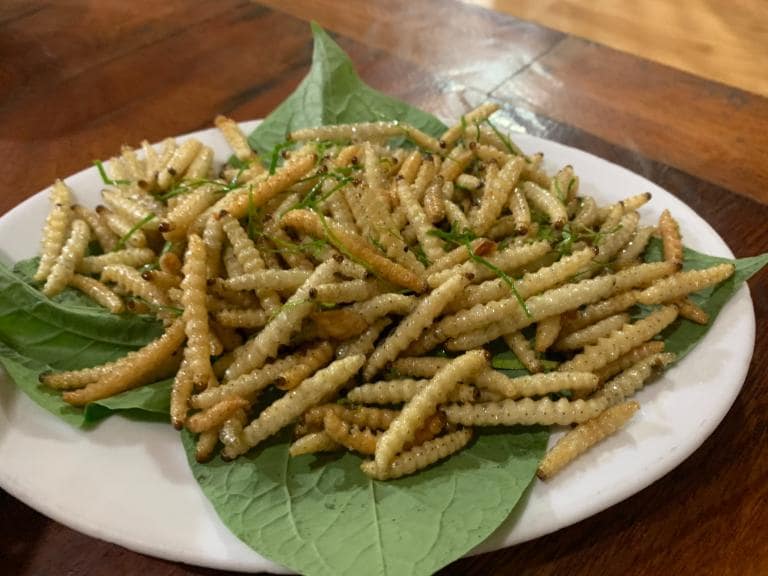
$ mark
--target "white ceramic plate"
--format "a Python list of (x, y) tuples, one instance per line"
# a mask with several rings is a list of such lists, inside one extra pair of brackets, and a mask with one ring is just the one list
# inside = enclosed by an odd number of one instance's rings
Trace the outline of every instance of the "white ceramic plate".
[[(201, 566), (242, 571), (287, 571), (250, 549), (226, 529), (192, 477), (177, 433), (168, 425), (135, 422), (114, 416), (87, 433), (73, 428), (44, 411), (6, 380), (0, 384), (0, 487), (52, 519), (84, 533), (145, 554)], [(615, 435), (546, 484), (537, 481), (523, 507), (473, 552), (489, 551), (535, 538), (582, 520), (638, 492), (674, 468), (704, 442), (725, 415), (744, 382), (754, 344), (755, 320), (749, 292), (745, 286), (734, 296), (700, 345), (660, 380), (638, 394), (642, 409), (625, 430)], [(640, 211), (647, 222), (655, 221), (665, 207), (678, 217), (687, 245), (707, 253), (732, 258), (732, 253), (715, 231), (685, 204), (646, 179), (583, 151), (521, 134), (516, 139), (526, 151), (544, 151), (548, 170), (570, 163), (580, 175), (582, 190), (604, 203), (649, 190), (654, 200)], [(7, 263), (35, 255), (48, 203), (46, 190), (27, 200), (0, 219), (0, 259)], [(95, 169), (88, 169), (66, 179), (82, 203), (96, 205), (101, 184)], [(218, 162), (228, 158), (227, 145), (215, 130), (205, 130), (193, 135), (214, 148)], [(256, 124), (248, 122), (243, 127), (248, 133)]]

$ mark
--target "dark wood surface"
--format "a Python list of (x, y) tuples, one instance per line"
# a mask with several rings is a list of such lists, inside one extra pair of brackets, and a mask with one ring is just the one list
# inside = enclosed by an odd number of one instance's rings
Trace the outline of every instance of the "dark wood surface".
[[(485, 99), (499, 100), (513, 127), (587, 150), (645, 176), (684, 200), (715, 227), (739, 257), (768, 250), (768, 100), (524, 22), (460, 3), (437, 1), (334, 2), (327, 0), (252, 3), (244, 0), (151, 2), (7, 0), (0, 6), (0, 214), (49, 184), (53, 179), (85, 168), (93, 158), (111, 156), (122, 145), (208, 127), (215, 113), (223, 112), (242, 120), (264, 116), (295, 88), (308, 67), (312, 49), (308, 21), (314, 19), (336, 34), (364, 77), (373, 87), (450, 118)], [(620, 504), (574, 526), (515, 547), (454, 562), (440, 574), (738, 574), (768, 574), (768, 452), (768, 274), (763, 272), (750, 282), (758, 325), (755, 353), (743, 391), (719, 428), (686, 462), (655, 484)], [(0, 490), (0, 574), (50, 575), (142, 574), (146, 576), (223, 573), (157, 560), (87, 537), (45, 518)]]

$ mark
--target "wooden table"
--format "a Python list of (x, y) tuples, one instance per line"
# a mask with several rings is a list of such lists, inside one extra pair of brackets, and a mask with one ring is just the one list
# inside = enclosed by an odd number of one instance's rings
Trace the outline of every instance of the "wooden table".
[[(264, 116), (293, 90), (309, 66), (311, 43), (308, 21), (313, 19), (335, 33), (367, 81), (377, 88), (446, 117), (455, 117), (472, 105), (489, 98), (500, 102), (516, 128), (584, 149), (645, 176), (681, 198), (709, 221), (740, 257), (768, 251), (768, 100), (569, 36), (465, 4), (435, 0), (338, 3), (328, 0), (253, 3), (246, 0), (151, 2), (7, 0), (0, 7), (0, 214), (60, 177), (114, 153), (121, 143), (160, 138), (206, 127), (218, 111), (242, 120)], [(768, 455), (765, 448), (768, 440), (768, 274), (764, 272), (750, 282), (758, 324), (756, 351), (743, 391), (723, 423), (695, 454), (663, 479), (624, 502), (574, 526), (510, 549), (461, 560), (444, 569), (441, 574), (768, 574)], [(152, 575), (219, 574), (147, 557), (81, 535), (44, 517), (0, 491), (0, 573), (93, 575), (118, 573)]]

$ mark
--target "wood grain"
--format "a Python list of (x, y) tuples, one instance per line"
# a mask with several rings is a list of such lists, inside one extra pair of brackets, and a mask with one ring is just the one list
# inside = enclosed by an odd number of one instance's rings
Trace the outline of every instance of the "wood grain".
[(768, 122), (768, 99), (753, 96), (654, 64), (569, 36), (529, 68), (502, 84), (493, 95), (582, 128), (619, 145), (719, 184), (733, 191), (768, 202), (764, 181), (768, 183), (768, 166), (759, 159), (768, 152), (768, 132), (763, 128)]
[(641, 2), (617, 2), (613, 0), (592, 0), (588, 2), (577, 0), (465, 0), (465, 1), (499, 11), (580, 37), (708, 79), (768, 97), (768, 61), (763, 57), (768, 43), (768, 4), (760, 0), (739, 0), (723, 3), (711, 0), (645, 0)]
[[(241, 0), (213, 2), (170, 0), (162, 4), (84, 1), (55, 4), (40, 0), (0, 4), (0, 179), (0, 212), (6, 211), (53, 180), (116, 152), (120, 145), (206, 127), (217, 111), (245, 119), (263, 116), (295, 88), (310, 64), (311, 42), (307, 21), (313, 17), (331, 28), (366, 80), (376, 87), (448, 118), (474, 104), (493, 96), (503, 104), (506, 126), (582, 148), (638, 172), (683, 199), (714, 226), (740, 257), (768, 251), (768, 174), (759, 159), (765, 156), (766, 100), (537, 26), (457, 2), (292, 2), (268, 7)], [(768, 483), (768, 331), (768, 273), (762, 272), (751, 284), (758, 324), (757, 347), (743, 392), (715, 434), (680, 467), (634, 497), (581, 523), (520, 546), (459, 561), (444, 569), (441, 574), (768, 574), (766, 490)], [(81, 535), (42, 516), (0, 491), (0, 574), (69, 574), (76, 576), (121, 573), (147, 576), (224, 574), (151, 558)]]
[[(333, 10), (333, 0), (298, 0), (291, 2), (265, 1), (275, 9), (308, 20), (315, 20), (328, 29), (412, 63), (439, 81), (431, 87), (450, 100), (468, 90), (502, 99), (524, 109), (570, 123), (606, 139), (740, 193), (768, 202), (768, 164), (759, 160), (768, 154), (768, 99), (708, 81), (580, 39), (546, 31), (532, 32), (529, 24), (512, 26), (502, 17), (471, 5), (453, 4), (448, 11), (439, 0), (423, 0), (417, 3), (401, 0), (387, 1), (385, 10), (377, 2), (352, 2), (341, 10)], [(399, 27), (402, 20), (414, 21), (411, 34), (403, 34)], [(504, 56), (489, 63), (489, 56), (495, 53)]]

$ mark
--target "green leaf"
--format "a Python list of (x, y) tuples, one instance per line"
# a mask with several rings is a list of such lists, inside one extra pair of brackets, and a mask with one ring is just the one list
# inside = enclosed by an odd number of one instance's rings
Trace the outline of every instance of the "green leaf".
[(16, 385), (40, 406), (69, 423), (78, 426), (98, 420), (118, 410), (142, 418), (156, 418), (162, 415), (167, 419), (169, 398), (169, 382), (155, 384), (127, 392), (91, 405), (83, 409), (70, 406), (61, 399), (60, 393), (39, 385), (39, 374), (55, 369), (62, 370), (77, 369), (96, 365), (118, 358), (158, 337), (162, 331), (161, 323), (148, 317), (116, 316), (101, 308), (83, 300), (79, 292), (68, 289), (54, 299), (49, 299), (28, 283), (36, 267), (36, 258), (18, 263), (13, 272), (0, 263), (0, 362)]
[(156, 338), (162, 333), (162, 324), (156, 320), (148, 317), (114, 315), (101, 308), (68, 305), (53, 301), (22, 280), (5, 266), (0, 264), (0, 340), (26, 357), (57, 369), (67, 370), (97, 365), (118, 358)]
[(39, 384), (39, 375), (51, 369), (47, 365), (23, 356), (0, 341), (0, 361), (8, 376), (16, 385), (20, 389), (36, 403), (43, 408), (73, 426), (81, 426), (84, 422), (84, 415), (82, 409), (71, 406), (63, 401), (58, 393)]
[[(706, 255), (685, 247), (683, 269), (698, 269), (710, 267), (722, 263), (732, 263), (735, 267), (735, 273), (726, 281), (691, 295), (690, 298), (710, 315), (710, 322), (705, 325), (700, 325), (685, 319), (679, 319), (664, 331), (665, 349), (678, 355), (678, 360), (685, 356), (706, 334), (723, 307), (733, 294), (752, 276), (768, 264), (768, 253), (736, 260)], [(644, 259), (649, 262), (659, 261), (663, 258), (661, 241), (655, 238), (650, 241)]]
[(167, 380), (125, 392), (115, 396), (87, 405), (85, 409), (71, 406), (62, 400), (59, 392), (49, 389), (39, 383), (39, 375), (51, 370), (50, 366), (25, 357), (0, 341), (0, 363), (14, 383), (38, 405), (73, 426), (82, 426), (94, 423), (114, 413), (120, 412), (124, 415), (144, 420), (159, 420), (168, 421), (171, 380)]
[(225, 524), (240, 538), (267, 557), (301, 573), (311, 575), (372, 574), (414, 575), (430, 574), (472, 549), (504, 521), (530, 482), (547, 444), (548, 430), (536, 427), (519, 427), (482, 432), (467, 449), (413, 476), (386, 482), (371, 481), (359, 470), (361, 459), (353, 454), (289, 457), (287, 434), (230, 463), (218, 459), (206, 464), (196, 463), (194, 440), (187, 432), (182, 437), (193, 473)]
[(173, 379), (166, 379), (112, 396), (87, 405), (83, 413), (84, 423), (93, 423), (115, 413), (141, 420), (154, 420), (168, 422), (170, 409), (170, 396)]
[(374, 90), (362, 82), (346, 54), (320, 27), (313, 23), (314, 47), (312, 66), (308, 74), (295, 91), (257, 127), (249, 137), (249, 144), (265, 158), (269, 158), (272, 151), (286, 140), (286, 135), (292, 130), (329, 124), (397, 120), (408, 123), (434, 136), (438, 136), (445, 130), (445, 126), (433, 116)]

